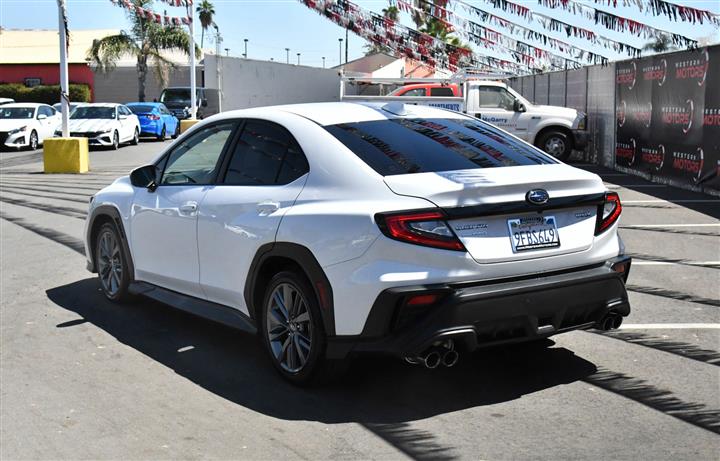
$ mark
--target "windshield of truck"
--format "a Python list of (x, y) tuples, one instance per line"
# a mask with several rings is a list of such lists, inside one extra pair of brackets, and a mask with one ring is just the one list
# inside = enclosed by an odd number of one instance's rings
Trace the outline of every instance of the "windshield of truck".
[(468, 118), (444, 119), (397, 118), (385, 120), (338, 124), (323, 127), (378, 173), (384, 176), (402, 174), (513, 166), (557, 163), (554, 159), (538, 150), (485, 123)]
[(0, 106), (0, 119), (32, 119), (34, 112), (34, 108), (28, 107), (4, 107)]
[(115, 108), (113, 107), (82, 106), (78, 106), (71, 114), (69, 119), (115, 119)]
[(190, 101), (190, 89), (165, 89), (160, 98), (160, 102), (166, 103), (181, 102)]

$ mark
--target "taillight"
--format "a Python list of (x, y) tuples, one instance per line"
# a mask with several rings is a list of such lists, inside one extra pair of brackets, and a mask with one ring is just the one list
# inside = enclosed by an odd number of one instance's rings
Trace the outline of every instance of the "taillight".
[(160, 120), (160, 116), (151, 114), (146, 116), (148, 117), (147, 118), (151, 120)]
[(604, 204), (598, 209), (598, 218), (595, 235), (598, 235), (606, 230), (616, 222), (620, 216), (622, 211), (622, 205), (618, 194), (614, 192), (610, 192), (606, 194)]
[(459, 251), (466, 251), (463, 245), (446, 222), (444, 213), (440, 211), (424, 211), (422, 212), (413, 212), (382, 214), (376, 215), (376, 221), (382, 232), (390, 238), (408, 243), (444, 249)]

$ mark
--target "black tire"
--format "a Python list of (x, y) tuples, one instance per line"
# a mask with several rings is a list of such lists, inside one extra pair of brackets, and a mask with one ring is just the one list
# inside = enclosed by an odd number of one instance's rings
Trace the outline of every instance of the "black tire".
[(163, 126), (160, 134), (158, 135), (157, 140), (161, 142), (165, 141), (165, 140), (167, 136), (166, 131), (166, 127), (164, 124)]
[[(280, 374), (284, 378), (295, 385), (306, 386), (322, 383), (337, 375), (344, 364), (336, 361), (329, 361), (325, 359), (326, 336), (319, 307), (315, 293), (304, 276), (291, 271), (283, 271), (275, 275), (267, 285), (259, 317), (258, 330), (263, 344), (274, 367)], [(309, 321), (307, 325), (298, 322), (295, 328), (281, 326), (277, 320), (269, 320), (273, 305), (279, 305), (270, 298), (277, 289), (287, 285), (291, 286), (300, 294), (309, 314)], [(293, 333), (305, 338), (310, 333), (310, 348), (305, 361), (298, 370), (289, 370), (287, 364), (281, 362), (286, 353), (290, 354), (296, 349), (300, 349), (300, 341), (293, 343)], [(277, 334), (275, 340), (270, 339), (271, 331), (285, 331), (287, 335)], [(305, 311), (298, 305), (296, 312), (301, 311), (303, 315), (297, 315), (296, 320), (303, 316)], [(289, 318), (288, 324), (292, 324), (293, 314), (288, 308)], [(289, 344), (284, 347), (279, 344), (286, 340)], [(297, 352), (296, 357), (302, 362), (301, 355)], [(282, 347), (282, 351), (277, 351), (277, 347)], [(273, 324), (281, 328), (272, 328)]]
[(113, 132), (113, 136), (112, 145), (109, 147), (113, 150), (115, 150), (119, 149), (120, 142), (119, 141), (119, 135), (117, 131), (115, 131)]
[(139, 132), (137, 128), (134, 130), (134, 134), (132, 139), (131, 142), (132, 145), (138, 145), (139, 143)]
[(566, 133), (556, 130), (552, 130), (543, 133), (536, 141), (536, 146), (559, 160), (563, 161), (567, 160), (572, 152), (572, 141)]
[(38, 137), (37, 133), (34, 129), (30, 134), (28, 146), (30, 150), (36, 150), (38, 147)]
[[(101, 288), (103, 293), (108, 300), (115, 302), (126, 302), (130, 297), (128, 289), (131, 277), (128, 257), (125, 253), (122, 241), (116, 227), (113, 223), (107, 222), (101, 226), (94, 238), (95, 245), (94, 252), (95, 266), (97, 270)], [(107, 235), (108, 240), (104, 240)]]

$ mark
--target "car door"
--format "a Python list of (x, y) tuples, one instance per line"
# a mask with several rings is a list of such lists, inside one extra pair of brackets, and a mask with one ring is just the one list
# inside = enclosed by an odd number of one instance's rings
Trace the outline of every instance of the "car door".
[(38, 128), (38, 137), (40, 142), (49, 137), (52, 137), (54, 133), (54, 124), (55, 120), (54, 113), (55, 111), (49, 106), (39, 106), (37, 112), (36, 116)]
[(177, 126), (177, 120), (167, 109), (164, 105), (158, 106), (158, 109), (161, 117), (166, 128), (166, 132), (168, 135), (172, 135), (176, 132)]
[(132, 112), (124, 106), (118, 106), (117, 109), (118, 118), (120, 125), (120, 138), (121, 142), (126, 141), (132, 138), (134, 134), (134, 130), (136, 126), (135, 122), (132, 116)]
[(244, 123), (235, 146), (228, 155), (224, 175), (217, 185), (210, 187), (201, 204), (198, 225), (198, 247), (200, 262), (200, 277), (201, 285), (209, 300), (236, 308), (247, 314), (248, 310), (243, 294), (244, 287), (251, 261), (261, 246), (274, 241), (281, 218), (294, 203), (307, 179), (308, 165), (305, 156), (290, 132), (280, 125), (272, 122), (260, 120), (249, 120)]
[(523, 139), (527, 139), (527, 128), (521, 119), (521, 113), (514, 110), (514, 103), (516, 98), (504, 88), (499, 86), (481, 86), (477, 86), (477, 107), (478, 113), (473, 115), (478, 117)]
[(216, 180), (221, 163), (220, 159), (237, 124), (233, 121), (222, 121), (204, 127), (175, 146), (157, 165), (158, 172), (157, 189), (138, 188), (135, 193), (132, 209), (131, 230), (130, 238), (137, 279), (196, 297), (203, 297), (199, 282), (197, 235), (198, 206), (208, 189)]

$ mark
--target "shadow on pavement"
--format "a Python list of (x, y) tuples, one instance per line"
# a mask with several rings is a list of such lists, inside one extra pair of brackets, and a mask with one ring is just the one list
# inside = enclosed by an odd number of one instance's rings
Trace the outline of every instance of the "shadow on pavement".
[(158, 303), (140, 298), (132, 305), (118, 305), (107, 302), (100, 292), (96, 279), (92, 278), (48, 290), (48, 298), (60, 307), (78, 314), (82, 319), (57, 325), (63, 329), (87, 321), (106, 331), (121, 342), (152, 358), (216, 395), (263, 414), (289, 420), (309, 420), (331, 423), (357, 422), (384, 437), (395, 440), (401, 435), (417, 441), (418, 435), (408, 434), (403, 423), (468, 408), (508, 401), (547, 388), (584, 379), (596, 372), (596, 366), (563, 348), (506, 348), (463, 357), (457, 367), (432, 370), (407, 365), (393, 358), (359, 358), (341, 382), (321, 388), (301, 389), (288, 384), (277, 375), (255, 337), (183, 313)]

